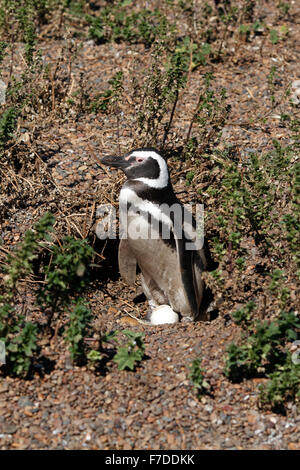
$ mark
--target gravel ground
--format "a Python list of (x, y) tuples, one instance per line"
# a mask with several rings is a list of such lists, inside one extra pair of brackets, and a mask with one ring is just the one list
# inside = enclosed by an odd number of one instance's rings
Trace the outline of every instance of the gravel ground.
[[(134, 372), (117, 370), (116, 364), (107, 362), (107, 372), (98, 375), (84, 367), (74, 367), (57, 344), (52, 344), (47, 353), (48, 360), (55, 361), (55, 368), (50, 374), (43, 377), (35, 376), (30, 382), (7, 378), (1, 381), (0, 394), (0, 426), (1, 448), (32, 449), (217, 449), (299, 449), (300, 433), (300, 417), (292, 406), (287, 417), (257, 409), (257, 385), (262, 379), (249, 380), (239, 384), (230, 384), (223, 374), (223, 368), (225, 347), (235, 336), (235, 325), (224, 325), (224, 319), (219, 318), (209, 323), (193, 325), (180, 325), (150, 328), (130, 323), (130, 329), (144, 332), (147, 358)], [(187, 366), (199, 353), (204, 357), (203, 364), (212, 387), (212, 394), (197, 400), (189, 380)], [(111, 307), (111, 312), (101, 313), (107, 326), (118, 328), (125, 323), (124, 318)]]
[[(94, 282), (87, 295), (95, 321), (95, 328), (100, 332), (126, 328), (145, 333), (146, 357), (134, 371), (119, 371), (109, 357), (103, 370), (97, 372), (87, 366), (73, 367), (60, 335), (45, 345), (43, 370), (28, 381), (0, 376), (0, 449), (269, 449), (300, 450), (300, 418), (294, 405), (289, 405), (285, 416), (258, 408), (258, 386), (264, 379), (246, 380), (239, 384), (231, 384), (223, 374), (226, 346), (239, 335), (239, 329), (231, 320), (229, 315), (238, 305), (221, 307), (217, 318), (209, 322), (156, 327), (144, 326), (128, 316), (126, 310), (142, 316), (146, 309), (145, 303), (134, 305), (132, 301), (140, 287), (128, 288), (118, 276), (115, 263), (100, 283)], [(222, 130), (225, 141), (237, 145), (242, 153), (271, 148), (273, 137), (286, 144), (290, 137), (280, 128), (277, 116), (268, 120), (268, 124), (245, 128), (240, 124), (254, 114), (265, 114), (268, 91), (267, 77), (273, 64), (280, 68), (289, 82), (300, 78), (299, 71), (299, 22), (290, 22), (289, 45), (284, 42), (262, 48), (260, 41), (242, 44), (239, 53), (230, 63), (212, 64), (217, 86), (226, 88), (232, 108), (230, 123)], [(47, 124), (35, 143), (58, 188), (90, 198), (100, 192), (109, 178), (91, 157), (90, 148), (99, 156), (117, 150), (116, 135), (116, 123), (113, 118), (85, 115), (77, 119), (73, 118), (51, 129)], [(76, 80), (82, 71), (85, 78), (94, 88), (107, 81), (117, 69), (124, 69), (125, 75), (132, 58), (139, 53), (146, 64), (147, 54), (140, 45), (129, 47), (123, 44), (96, 44), (91, 40), (85, 41), (76, 58), (72, 72)], [(3, 221), (3, 242), (13, 245), (21, 239), (24, 229), (30, 226), (37, 212), (52, 205), (46, 199), (39, 208), (29, 203), (26, 210), (11, 210), (9, 221)], [(212, 387), (211, 394), (198, 399), (189, 380), (189, 365), (199, 354), (203, 359), (203, 366)], [(178, 131), (186, 132), (201, 78), (201, 69), (191, 77), (192, 86), (177, 111), (183, 117), (177, 121)], [(134, 115), (120, 125), (120, 143), (124, 149), (130, 147)], [(181, 200), (193, 200), (193, 194), (172, 168), (176, 192), (181, 192)], [(44, 42), (43, 51), (48, 60), (56, 56), (61, 46), (60, 41)]]

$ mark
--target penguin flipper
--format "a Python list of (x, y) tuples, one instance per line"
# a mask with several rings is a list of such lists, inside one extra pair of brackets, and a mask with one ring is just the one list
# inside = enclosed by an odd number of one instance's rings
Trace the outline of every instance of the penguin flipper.
[(130, 247), (127, 239), (121, 239), (119, 246), (118, 257), (120, 275), (130, 284), (134, 284), (136, 278), (136, 274), (137, 262), (135, 257)]
[(180, 270), (182, 283), (184, 287), (185, 292), (187, 301), (190, 306), (190, 312), (194, 320), (196, 320), (199, 314), (198, 293), (195, 288), (195, 278), (193, 266), (193, 260), (194, 254), (192, 250), (186, 252), (184, 245), (186, 240), (175, 237), (176, 245)]

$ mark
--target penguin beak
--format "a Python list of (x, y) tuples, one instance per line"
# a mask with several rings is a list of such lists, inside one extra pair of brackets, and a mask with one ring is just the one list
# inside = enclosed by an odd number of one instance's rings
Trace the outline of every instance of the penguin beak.
[(101, 163), (107, 166), (108, 166), (121, 169), (123, 170), (127, 167), (129, 163), (124, 157), (114, 156), (106, 156), (101, 159)]

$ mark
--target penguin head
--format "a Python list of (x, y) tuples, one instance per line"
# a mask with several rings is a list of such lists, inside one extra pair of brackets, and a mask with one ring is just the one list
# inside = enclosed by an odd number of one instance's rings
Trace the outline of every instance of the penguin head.
[(121, 157), (117, 156), (107, 156), (102, 158), (101, 162), (105, 165), (121, 169), (125, 174), (129, 180), (140, 181), (153, 188), (163, 188), (169, 185), (169, 173), (166, 161), (165, 160), (158, 151), (153, 148), (141, 148), (139, 149), (135, 149)]

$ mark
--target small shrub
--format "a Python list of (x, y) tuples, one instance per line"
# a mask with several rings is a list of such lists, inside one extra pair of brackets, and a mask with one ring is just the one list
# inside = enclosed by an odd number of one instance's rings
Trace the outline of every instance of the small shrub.
[(261, 401), (266, 404), (267, 402), (273, 406), (281, 404), (288, 398), (295, 400), (299, 397), (298, 388), (300, 377), (300, 369), (298, 364), (293, 364), (289, 353), (286, 353), (284, 349), (287, 342), (294, 341), (297, 337), (296, 330), (300, 328), (300, 320), (292, 313), (286, 313), (282, 312), (279, 318), (273, 321), (267, 321), (253, 320), (252, 315), (255, 305), (252, 301), (245, 307), (237, 311), (233, 316), (236, 323), (242, 327), (244, 331), (243, 338), (243, 343), (240, 347), (232, 342), (227, 349), (227, 356), (225, 368), (225, 375), (234, 382), (238, 382), (246, 378), (250, 378), (259, 375), (266, 375), (270, 380), (261, 390)]
[(14, 374), (20, 376), (26, 376), (28, 373), (32, 364), (32, 361), (34, 352), (37, 348), (37, 326), (30, 322), (21, 323), (23, 319), (22, 320), (20, 316), (15, 327), (16, 334), (9, 343), (6, 348), (8, 352), (7, 366), (10, 371)]
[(253, 312), (256, 306), (254, 302), (252, 301), (251, 301), (244, 307), (240, 309), (233, 313), (233, 317), (234, 321), (237, 325), (241, 326), (245, 329), (251, 325), (252, 325), (253, 321)]
[(99, 351), (92, 349), (87, 354), (87, 358), (91, 363), (95, 363), (102, 360), (103, 356)]
[(118, 72), (108, 82), (111, 87), (102, 93), (96, 95), (88, 100), (87, 107), (90, 112), (96, 113), (100, 112), (104, 113), (108, 113), (112, 108), (115, 103), (117, 103), (123, 90), (122, 82), (123, 78), (123, 72)]
[(137, 116), (137, 125), (136, 136), (134, 146), (156, 145), (161, 136), (161, 146), (164, 147), (172, 124), (179, 96), (179, 92), (184, 88), (186, 83), (188, 70), (189, 56), (186, 51), (176, 47), (176, 42), (172, 47), (172, 51), (166, 57), (166, 51), (163, 44), (159, 43), (154, 45), (152, 57), (151, 72), (146, 78), (144, 83), (140, 83), (133, 77), (134, 96), (137, 100), (136, 107), (138, 111)]
[(40, 304), (46, 307), (50, 307), (53, 313), (57, 307), (66, 305), (69, 301), (71, 296), (82, 291), (86, 284), (88, 279), (87, 274), (87, 268), (91, 261), (94, 251), (85, 239), (75, 239), (69, 236), (62, 239), (60, 245), (53, 245), (49, 248), (51, 252), (51, 261), (45, 268), (45, 283), (40, 289), (38, 297)]
[[(102, 360), (106, 361), (112, 359), (118, 366), (118, 370), (126, 370), (124, 369), (134, 370), (137, 364), (144, 358), (145, 354), (144, 336), (142, 333), (134, 332), (127, 330), (114, 330), (101, 336), (98, 349), (92, 349), (88, 352), (86, 357), (90, 361), (91, 365), (95, 366)], [(110, 343), (114, 346), (113, 350), (105, 348), (105, 343)], [(120, 335), (126, 338), (124, 343), (124, 339), (120, 340)]]
[(6, 362), (5, 369), (10, 374), (24, 377), (28, 375), (37, 346), (37, 342), (38, 326), (30, 322), (26, 321), (25, 317), (16, 313), (13, 306), (18, 298), (18, 285), (20, 280), (33, 273), (33, 264), (42, 248), (45, 241), (49, 241), (55, 218), (50, 213), (46, 213), (34, 225), (32, 230), (26, 231), (24, 239), (16, 248), (13, 252), (9, 253), (4, 261), (2, 268), (4, 272), (3, 281), (1, 288), (0, 303), (0, 340), (4, 342), (6, 347)]
[(189, 372), (189, 377), (194, 389), (196, 392), (198, 397), (204, 394), (208, 394), (211, 389), (211, 387), (209, 383), (205, 378), (205, 371), (201, 366), (202, 360), (201, 358), (197, 358), (192, 361)]
[(270, 322), (267, 321), (251, 320), (250, 315), (254, 308), (254, 304), (252, 303), (240, 310), (233, 315), (235, 322), (244, 328), (244, 343), (241, 347), (231, 343), (228, 349), (228, 358), (226, 364), (225, 373), (231, 380), (235, 381), (242, 380), (243, 377), (249, 377), (272, 370), (283, 363), (287, 357), (283, 352), (283, 348), (287, 341), (291, 341), (297, 339), (296, 329), (300, 327), (300, 323), (297, 317), (292, 313), (282, 313), (278, 319)]
[[(84, 302), (83, 299), (79, 298), (71, 311), (68, 326), (66, 332), (66, 340), (69, 344), (69, 349), (72, 361), (78, 364), (83, 363), (86, 359), (86, 346), (84, 342), (84, 338), (88, 329), (92, 317), (90, 311)], [(92, 357), (87, 357), (90, 359)]]
[(275, 371), (267, 375), (269, 379), (267, 383), (259, 387), (260, 393), (260, 400), (262, 405), (269, 406), (273, 409), (283, 410), (286, 402), (293, 401), (300, 402), (300, 364), (294, 364), (289, 353), (283, 365), (278, 367)]
[(0, 118), (0, 147), (2, 147), (6, 144), (8, 140), (12, 138), (16, 129), (17, 125), (17, 121), (19, 113), (19, 110), (16, 108), (11, 107), (11, 108), (6, 109), (2, 114)]
[(0, 308), (0, 339), (5, 345), (6, 352), (5, 365), (1, 367), (5, 369), (8, 374), (17, 376), (26, 377), (29, 373), (37, 346), (37, 326), (30, 322), (26, 322), (22, 315), (17, 315), (12, 306), (8, 304), (3, 304)]
[(118, 42), (125, 41), (131, 43), (143, 43), (148, 47), (158, 38), (162, 39), (172, 27), (168, 22), (165, 16), (157, 9), (153, 10), (145, 9), (131, 13), (132, 2), (118, 2), (114, 5), (109, 5), (102, 9), (99, 16), (87, 15), (86, 18), (90, 25), (89, 32), (89, 36), (99, 42), (111, 40)]
[(18, 281), (23, 277), (33, 272), (33, 261), (37, 258), (39, 250), (43, 247), (42, 242), (50, 240), (50, 233), (53, 229), (53, 225), (55, 220), (51, 213), (45, 213), (38, 222), (34, 223), (33, 230), (26, 231), (24, 239), (12, 253), (8, 254), (3, 267), (5, 273), (4, 280), (2, 287), (2, 292), (5, 299), (12, 299), (16, 291)]
[(186, 178), (186, 184), (189, 185), (191, 184), (193, 179), (195, 175), (195, 172), (193, 171), (189, 171), (188, 173), (187, 171)]
[[(3, 61), (5, 56), (7, 53), (6, 49), (8, 48), (8, 43), (4, 41), (0, 41), (0, 65), (1, 65)], [(0, 76), (1, 78), (1, 73)]]
[[(206, 73), (204, 76), (204, 87), (201, 87), (201, 92), (199, 93), (198, 102), (194, 114), (190, 123), (186, 139), (187, 155), (191, 153), (189, 147), (193, 128), (195, 128), (193, 137), (197, 143), (194, 147), (197, 155), (204, 151), (211, 144), (217, 145), (220, 138), (220, 131), (224, 126), (230, 114), (230, 107), (226, 103), (226, 91), (223, 87), (219, 92), (214, 91), (211, 85), (214, 78), (212, 73)], [(198, 142), (201, 142), (201, 147), (199, 148)]]
[(113, 356), (113, 361), (117, 363), (119, 370), (129, 369), (134, 371), (136, 364), (142, 360), (144, 356), (145, 352), (145, 347), (143, 339), (144, 335), (141, 333), (136, 333), (129, 330), (123, 330), (121, 334), (125, 335), (128, 340), (124, 345), (119, 345), (117, 349), (117, 353)]

